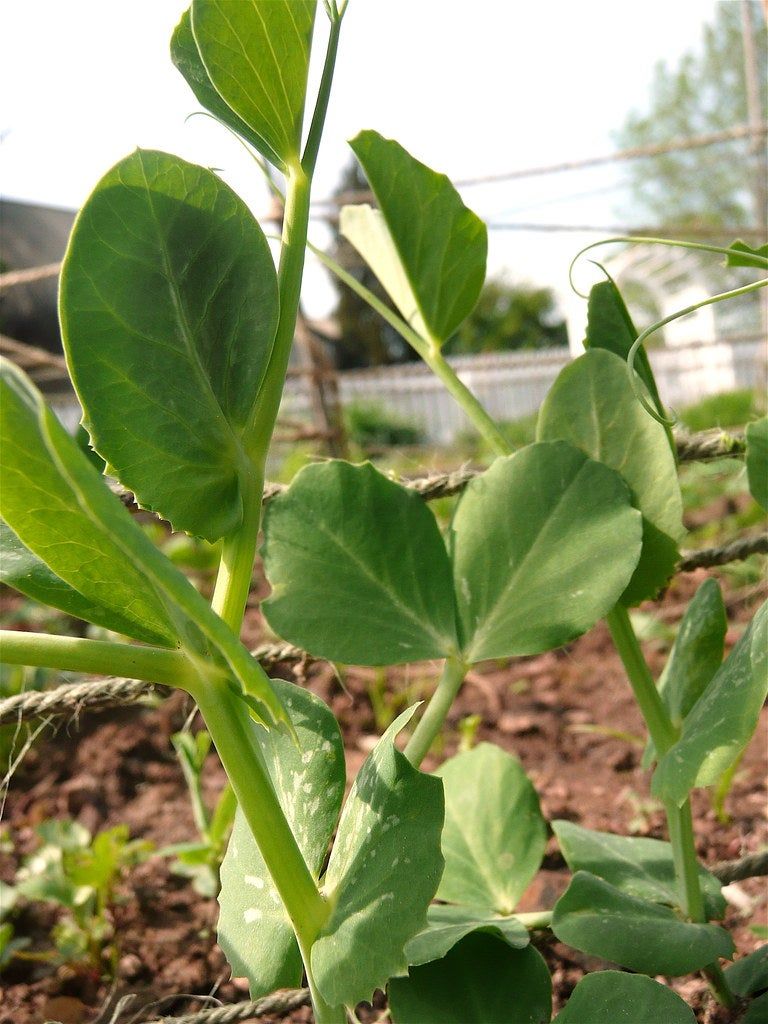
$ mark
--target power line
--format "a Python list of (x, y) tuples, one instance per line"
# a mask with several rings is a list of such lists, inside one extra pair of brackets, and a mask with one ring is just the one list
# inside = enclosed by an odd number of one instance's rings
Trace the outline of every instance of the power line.
[[(764, 122), (760, 124), (742, 124), (729, 129), (692, 136), (676, 138), (663, 143), (640, 146), (587, 158), (460, 179), (453, 183), (458, 187), (470, 187), (582, 169), (608, 163), (656, 156), (730, 142), (749, 137), (753, 139), (768, 134), (768, 123)], [(352, 202), (371, 202), (374, 197), (371, 191), (349, 191), (338, 196), (314, 201), (314, 205), (339, 206)]]
[(492, 231), (565, 232), (580, 232), (610, 235), (660, 237), (680, 235), (689, 237), (712, 238), (763, 237), (764, 229), (743, 226), (733, 227), (699, 228), (683, 225), (666, 225), (662, 227), (639, 227), (561, 224), (508, 222), (487, 222), (487, 228)]

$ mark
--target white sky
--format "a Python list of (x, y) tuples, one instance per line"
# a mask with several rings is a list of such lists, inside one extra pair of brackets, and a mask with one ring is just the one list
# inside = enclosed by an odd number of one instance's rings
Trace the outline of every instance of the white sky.
[[(351, 0), (343, 28), (337, 72), (315, 186), (316, 198), (330, 194), (349, 155), (344, 141), (365, 127), (395, 138), (436, 170), (461, 178), (607, 153), (616, 148), (611, 136), (634, 106), (643, 109), (656, 60), (675, 62), (685, 50), (698, 47), (703, 23), (712, 20), (717, 0), (503, 0)], [(78, 207), (104, 171), (136, 146), (163, 149), (218, 169), (258, 215), (266, 211), (266, 196), (256, 167), (221, 127), (203, 118), (184, 119), (199, 106), (167, 56), (171, 32), (189, 0), (6, 0), (0, 11), (0, 187), (5, 196), (58, 206)], [(620, 164), (602, 168), (464, 190), (465, 201), (488, 220), (585, 224), (619, 224), (622, 198), (629, 213)], [(507, 270), (512, 279), (553, 286), (565, 308), (573, 308), (566, 281), (569, 258), (594, 235), (491, 231), (489, 271)], [(306, 299), (310, 314), (327, 312), (329, 292), (321, 270), (309, 268)], [(312, 234), (321, 245), (328, 237), (319, 225)], [(324, 30), (322, 7), (317, 21)]]

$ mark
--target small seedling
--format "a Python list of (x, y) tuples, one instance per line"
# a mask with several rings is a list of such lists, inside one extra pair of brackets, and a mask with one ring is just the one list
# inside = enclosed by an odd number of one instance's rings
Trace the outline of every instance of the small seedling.
[(219, 795), (212, 812), (207, 809), (203, 793), (202, 778), (206, 758), (211, 748), (211, 735), (203, 729), (193, 735), (188, 729), (173, 735), (171, 739), (184, 775), (190, 797), (194, 819), (200, 836), (198, 840), (165, 846), (158, 851), (160, 855), (175, 857), (171, 869), (175, 874), (191, 878), (196, 891), (207, 898), (216, 897), (220, 889), (220, 868), (234, 820), (237, 803), (231, 785), (227, 782)]
[(103, 955), (109, 948), (112, 970), (116, 965), (119, 951), (110, 912), (118, 898), (117, 886), (125, 869), (146, 858), (152, 850), (152, 844), (142, 840), (129, 840), (127, 827), (122, 825), (103, 831), (92, 837), (89, 831), (75, 821), (65, 820), (48, 820), (36, 828), (42, 843), (25, 860), (16, 875), (15, 894), (28, 900), (50, 902), (64, 910), (52, 932), (58, 956), (66, 963), (85, 963), (100, 972), (103, 966)]

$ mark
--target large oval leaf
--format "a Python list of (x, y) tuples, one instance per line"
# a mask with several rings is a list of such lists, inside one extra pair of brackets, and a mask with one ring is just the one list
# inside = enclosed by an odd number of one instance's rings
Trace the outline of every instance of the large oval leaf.
[(443, 957), (465, 936), (477, 931), (492, 934), (500, 938), (513, 948), (523, 948), (531, 942), (529, 932), (519, 919), (510, 915), (499, 915), (490, 909), (444, 904), (434, 904), (427, 910), (427, 927), (417, 934), (405, 947), (405, 954), (409, 965), (420, 965)]
[[(272, 683), (294, 726), (296, 738), (254, 727), (264, 752), (278, 797), (304, 858), (316, 880), (319, 876), (342, 804), (346, 779), (343, 745), (336, 719), (322, 700), (294, 684), (275, 679)], [(253, 999), (282, 987), (295, 987), (301, 984), (302, 962), (290, 920), (276, 890), (242, 811), (238, 809), (221, 871), (220, 912), (217, 938), (236, 976), (247, 976)]]
[(192, 29), (191, 8), (182, 15), (171, 40), (171, 56), (173, 63), (189, 85), (198, 101), (219, 120), (230, 127), (260, 151), (274, 166), (280, 166), (282, 162), (263, 139), (231, 109), (216, 90), (203, 63)]
[[(643, 837), (629, 837), (587, 829), (568, 821), (552, 821), (552, 827), (569, 868), (574, 872), (582, 870), (595, 875), (631, 896), (674, 907), (679, 905), (679, 894), (671, 843)], [(708, 918), (721, 918), (725, 911), (725, 901), (721, 893), (721, 885), (717, 878), (699, 865), (698, 873)]]
[(660, 760), (652, 781), (652, 792), (663, 799), (683, 803), (693, 786), (704, 786), (714, 784), (734, 762), (755, 731), (761, 708), (768, 693), (768, 601), (760, 607), (749, 626), (685, 719), (680, 738)]
[(460, 500), (451, 528), (454, 583), (461, 625), (464, 657), (469, 661), (537, 653), (562, 645), (589, 629), (619, 599), (637, 563), (641, 533), (640, 516), (631, 505), (628, 490), (618, 475), (565, 442), (533, 444), (509, 457), (498, 459), (486, 473), (472, 481)]
[(118, 633), (154, 644), (168, 645), (173, 634), (153, 631), (151, 624), (140, 620), (121, 609), (90, 600), (62, 580), (34, 554), (25, 546), (5, 522), (0, 521), (0, 582), (41, 603)]
[(393, 1020), (397, 1024), (526, 1024), (547, 1024), (551, 1014), (551, 981), (548, 969), (540, 953), (532, 946), (516, 950), (492, 935), (475, 932), (463, 939), (443, 959), (410, 969), (408, 977), (394, 978), (389, 982), (388, 993)]
[(578, 871), (565, 893), (558, 901), (553, 911), (552, 930), (560, 940), (586, 953), (606, 959), (642, 973), (654, 974), (682, 975), (701, 968), (721, 957), (729, 958), (733, 954), (734, 946), (729, 934), (720, 927), (710, 924), (692, 924), (682, 920), (670, 908), (632, 897), (614, 886), (585, 871)]
[[(2, 439), (3, 465), (0, 512), (10, 528), (7, 540), (17, 539), (24, 548), (7, 562), (4, 551), (3, 571), (16, 575), (30, 574), (34, 596), (44, 599), (57, 596), (92, 619), (94, 610), (106, 617), (102, 624), (121, 624), (121, 633), (167, 646), (176, 645), (176, 628), (166, 608), (144, 574), (126, 554), (120, 539), (141, 532), (117, 498), (109, 493), (103, 481), (58, 422), (26, 377), (8, 361), (0, 358), (0, 435)], [(102, 493), (108, 504), (108, 520), (100, 522), (83, 503), (83, 484), (72, 479), (56, 457), (56, 442), (71, 449), (72, 457), (79, 461), (86, 491), (85, 500)], [(49, 567), (52, 579), (30, 562), (25, 550)]]
[(455, 611), (447, 552), (434, 517), (420, 497), (384, 477), (369, 464), (355, 466), (338, 461), (304, 467), (287, 491), (269, 504), (264, 523), (265, 541), (263, 552), (266, 573), (273, 590), (263, 609), (270, 626), (283, 638), (317, 655), (341, 662), (368, 665), (387, 665), (445, 656), (456, 648)]
[(643, 549), (637, 568), (621, 602), (629, 606), (654, 596), (669, 578), (679, 557), (677, 545), (685, 533), (682, 523), (682, 503), (675, 462), (664, 426), (651, 418), (638, 401), (631, 387), (623, 360), (608, 350), (593, 348), (563, 369), (555, 381), (541, 409), (537, 427), (537, 438), (541, 440), (567, 440), (581, 449), (592, 458), (603, 463), (620, 473), (630, 488), (635, 504), (643, 514)]
[(138, 500), (182, 529), (213, 541), (235, 529), (242, 517), (241, 475), (247, 471), (244, 439), (275, 334), (278, 312), (276, 273), (264, 234), (243, 202), (212, 172), (163, 153), (139, 150), (106, 173), (78, 215), (61, 273), (61, 316), (65, 350), (92, 443)]
[[(487, 230), (483, 222), (465, 206), (456, 190), (446, 176), (435, 172), (413, 157), (395, 141), (386, 139), (374, 131), (362, 131), (350, 143), (364, 170), (379, 203), (387, 227), (418, 307), (418, 311), (431, 339), (440, 344), (446, 341), (475, 306), (484, 281), (487, 253)], [(370, 238), (365, 248), (376, 253), (376, 246), (371, 247)], [(400, 309), (409, 319), (411, 311)], [(399, 296), (391, 295), (396, 303)]]
[(616, 971), (601, 971), (586, 976), (579, 982), (564, 1008), (554, 1019), (553, 1024), (663, 1024), (696, 1024), (692, 1009), (672, 990), (643, 975), (632, 975)]
[(254, 143), (266, 158), (282, 167), (299, 159), (311, 40), (316, 6), (314, 0), (208, 0), (194, 0), (192, 7), (192, 28), (199, 52), (211, 83), (232, 111), (252, 129)]
[(436, 890), (443, 865), (439, 845), (444, 811), (441, 780), (416, 770), (394, 746), (395, 737), (415, 711), (413, 707), (396, 718), (363, 765), (346, 801), (324, 881), (324, 891), (333, 910), (311, 950), (311, 964), (318, 990), (329, 1005), (352, 1004), (368, 998), (393, 975), (406, 971), (405, 944), (424, 926), (427, 908)]
[(482, 907), (500, 914), (511, 914), (524, 891), (540, 867), (546, 843), (546, 828), (536, 792), (519, 761), (513, 756), (490, 744), (482, 743), (471, 750), (451, 758), (435, 771), (443, 779), (445, 794), (445, 822), (442, 839), (445, 867), (437, 895), (440, 899), (477, 908)]
[(211, 667), (228, 668), (252, 711), (267, 727), (288, 722), (287, 715), (262, 668), (192, 584), (151, 542), (48, 408), (27, 377), (6, 360), (0, 358), (0, 421), (4, 461), (3, 486), (0, 490), (0, 513), (25, 546), (46, 564), (55, 575), (84, 596), (141, 623), (169, 646), (183, 646), (202, 670), (208, 658)]

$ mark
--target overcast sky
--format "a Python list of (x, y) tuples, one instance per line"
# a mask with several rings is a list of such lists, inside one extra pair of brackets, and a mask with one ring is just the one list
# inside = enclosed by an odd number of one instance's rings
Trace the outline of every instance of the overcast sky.
[[(373, 128), (397, 140), (430, 165), (457, 179), (603, 154), (616, 148), (612, 137), (632, 107), (644, 108), (656, 60), (675, 62), (685, 50), (698, 47), (704, 22), (712, 20), (717, 0), (483, 0), (350, 0), (315, 188), (316, 198), (330, 194), (349, 155), (345, 141), (362, 128)], [(136, 146), (163, 149), (218, 169), (259, 215), (267, 210), (265, 191), (249, 158), (221, 127), (203, 118), (185, 118), (199, 106), (168, 58), (169, 37), (188, 0), (5, 0), (0, 15), (0, 189), (8, 197), (73, 208), (81, 204), (102, 173)], [(612, 225), (630, 217), (620, 164), (610, 167), (463, 190), (465, 201), (488, 221)], [(550, 285), (567, 304), (567, 266), (571, 255), (594, 236), (491, 231), (489, 265), (492, 273), (505, 269), (512, 279)], [(324, 313), (329, 293), (319, 269), (308, 273), (309, 312)], [(320, 224), (312, 232), (321, 245), (327, 237)], [(317, 21), (324, 30), (322, 7)]]

